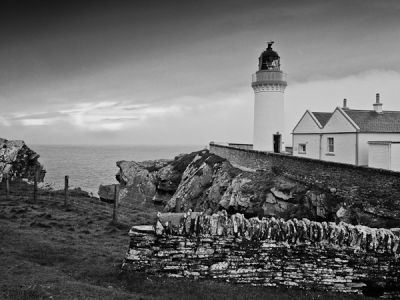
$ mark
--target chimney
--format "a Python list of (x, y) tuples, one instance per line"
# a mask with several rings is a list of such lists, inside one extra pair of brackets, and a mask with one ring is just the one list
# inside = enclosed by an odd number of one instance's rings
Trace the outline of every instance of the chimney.
[(345, 97), (343, 100), (343, 109), (348, 109), (347, 104), (347, 100)]
[(384, 112), (382, 110), (382, 103), (380, 103), (380, 95), (378, 92), (376, 95), (376, 101), (373, 105), (374, 110), (376, 113), (380, 113)]

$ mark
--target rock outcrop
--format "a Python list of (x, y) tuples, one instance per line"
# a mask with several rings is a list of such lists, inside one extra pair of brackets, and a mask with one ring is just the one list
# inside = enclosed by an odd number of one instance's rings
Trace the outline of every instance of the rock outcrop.
[[(336, 212), (336, 206), (331, 208), (327, 206), (325, 200), (329, 197), (322, 191), (311, 190), (306, 186), (290, 180), (280, 175), (266, 172), (254, 172), (239, 169), (233, 166), (226, 160), (212, 154), (208, 150), (204, 150), (178, 156), (171, 160), (163, 160), (139, 162), (118, 161), (119, 172), (115, 175), (121, 186), (120, 199), (122, 203), (134, 206), (149, 203), (162, 206), (164, 211), (201, 211), (211, 215), (221, 209), (225, 209), (231, 214), (239, 212), (249, 217), (257, 216), (294, 217), (307, 217), (312, 219), (333, 220)], [(108, 201), (114, 201), (114, 186), (100, 186), (99, 194), (102, 199)]]
[[(241, 213), (248, 217), (259, 217), (268, 216), (287, 219), (292, 218), (305, 218), (318, 221), (343, 221), (354, 225), (359, 224), (374, 227), (400, 227), (400, 221), (394, 222), (395, 218), (387, 219), (387, 212), (378, 213), (372, 218), (366, 217), (371, 215), (370, 208), (356, 207), (351, 203), (351, 199), (342, 198), (333, 187), (325, 189), (289, 178), (279, 172), (262, 170), (256, 171), (234, 167), (230, 162), (206, 150), (202, 150), (188, 154), (178, 156), (171, 160), (136, 162), (121, 161), (116, 164), (120, 169), (116, 177), (121, 185), (120, 200), (126, 204), (134, 205), (150, 203), (161, 206), (160, 210), (167, 212), (184, 211), (199, 211), (211, 214), (223, 209), (230, 214)], [(102, 187), (99, 193), (101, 197), (113, 199), (113, 192), (107, 191), (107, 187)]]
[(43, 167), (38, 161), (39, 155), (28, 147), (24, 142), (25, 141), (17, 140), (12, 141), (0, 138), (0, 181), (2, 181), (4, 176), (8, 175), (11, 180), (19, 178), (24, 178), (29, 180), (33, 180), (36, 172), (37, 172), (37, 178), (39, 182), (43, 181), (46, 172)]

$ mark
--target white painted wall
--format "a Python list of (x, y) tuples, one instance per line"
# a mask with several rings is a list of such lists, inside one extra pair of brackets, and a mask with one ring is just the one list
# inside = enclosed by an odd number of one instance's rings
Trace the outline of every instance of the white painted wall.
[(371, 141), (400, 141), (400, 133), (359, 133), (359, 165), (362, 165), (367, 166), (369, 162), (368, 155), (368, 147), (369, 149), (368, 142)]
[(293, 129), (293, 133), (319, 133), (322, 131), (321, 130), (312, 117), (309, 111), (307, 111), (300, 120), (296, 127)]
[(283, 143), (284, 125), (284, 95), (283, 91), (260, 91), (255, 93), (254, 118), (254, 126), (253, 149), (265, 151), (273, 151), (273, 135), (279, 132), (282, 136), (282, 141)]
[[(296, 156), (311, 158), (316, 159), (320, 159), (320, 154), (319, 156), (320, 150), (319, 151), (320, 145), (320, 135), (318, 134), (294, 134), (293, 137), (293, 155)], [(299, 153), (299, 144), (306, 144), (306, 153)]]
[[(346, 133), (344, 134), (323, 134), (321, 142), (321, 150), (322, 148), (321, 157), (322, 160), (345, 163), (351, 164), (355, 164), (356, 158), (356, 133)], [(334, 137), (334, 152), (330, 153), (328, 150), (328, 137)]]
[(326, 133), (337, 132), (356, 132), (356, 129), (343, 114), (339, 109), (336, 109), (327, 123), (322, 130), (322, 132)]
[(391, 156), (390, 152), (391, 144), (387, 143), (389, 144), (369, 144), (368, 147), (368, 165), (369, 167), (385, 169), (390, 169), (390, 164)]
[(400, 144), (398, 143), (393, 143), (395, 144), (391, 144), (391, 170), (400, 172)]

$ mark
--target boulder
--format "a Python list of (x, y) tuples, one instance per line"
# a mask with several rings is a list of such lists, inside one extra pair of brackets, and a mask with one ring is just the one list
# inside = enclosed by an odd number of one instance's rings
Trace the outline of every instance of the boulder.
[(288, 200), (292, 198), (294, 197), (290, 194), (292, 193), (287, 194), (284, 192), (279, 190), (275, 187), (274, 187), (272, 188), (271, 189), (271, 193), (277, 198), (284, 200)]
[(98, 193), (100, 200), (107, 202), (114, 202), (115, 196), (115, 184), (111, 184), (109, 185), (100, 185), (99, 188)]
[(120, 184), (120, 201), (132, 204), (140, 202), (141, 203), (153, 198), (156, 192), (156, 189), (154, 172), (149, 172), (147, 168), (148, 164), (142, 164), (137, 162), (131, 161), (118, 161), (117, 166), (119, 167), (119, 171), (116, 176), (116, 177)]
[(33, 181), (36, 171), (37, 173), (37, 178), (38, 182), (42, 182), (44, 178), (46, 172), (43, 167), (38, 161), (39, 155), (27, 146), (24, 141), (17, 140), (15, 141), (11, 141), (1, 138), (0, 139), (0, 182), (6, 174), (13, 180), (18, 178), (23, 179), (27, 179)]

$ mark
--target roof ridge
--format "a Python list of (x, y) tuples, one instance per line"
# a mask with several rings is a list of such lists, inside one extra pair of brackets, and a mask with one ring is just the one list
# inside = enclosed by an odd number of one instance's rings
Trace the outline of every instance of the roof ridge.
[(359, 109), (351, 109), (347, 108), (343, 110), (348, 111), (361, 111), (366, 112), (375, 111), (373, 110)]
[[(363, 112), (375, 112), (375, 110), (369, 110), (353, 109), (344, 109), (344, 111), (348, 111)], [(383, 112), (394, 113), (400, 113), (400, 111), (390, 110), (383, 110)]]

